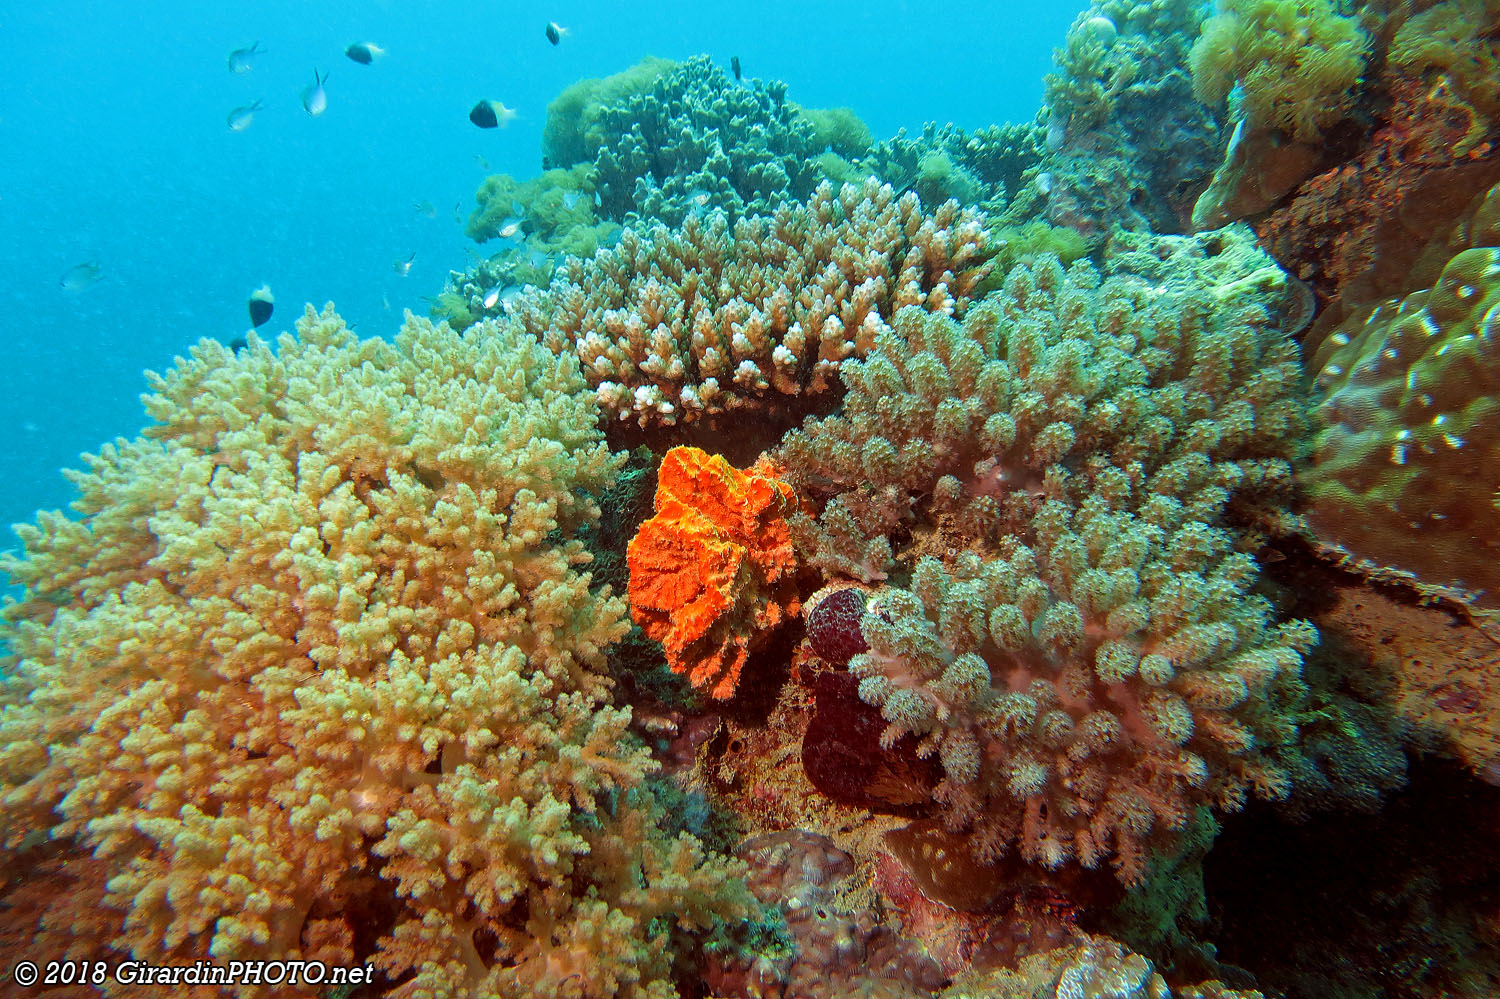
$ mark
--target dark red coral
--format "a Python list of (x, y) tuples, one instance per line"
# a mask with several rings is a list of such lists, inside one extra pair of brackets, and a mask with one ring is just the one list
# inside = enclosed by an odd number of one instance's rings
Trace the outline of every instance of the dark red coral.
[(851, 657), (869, 650), (860, 626), (869, 594), (862, 588), (851, 585), (824, 589), (810, 599), (806, 616), (806, 629), (813, 651), (828, 664), (841, 668), (846, 667)]
[(887, 725), (877, 709), (859, 700), (857, 679), (844, 671), (820, 672), (813, 681), (815, 712), (803, 739), (803, 766), (808, 779), (821, 793), (834, 801), (883, 813), (913, 816), (925, 813), (942, 772), (935, 757), (921, 758), (916, 755), (916, 741), (905, 735), (888, 750), (881, 748), (880, 737)]

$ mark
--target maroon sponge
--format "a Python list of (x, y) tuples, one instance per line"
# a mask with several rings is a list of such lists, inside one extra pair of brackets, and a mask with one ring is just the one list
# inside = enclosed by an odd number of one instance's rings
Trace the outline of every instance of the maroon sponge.
[(845, 667), (854, 655), (867, 651), (868, 647), (860, 628), (860, 623), (869, 595), (866, 590), (853, 586), (831, 590), (817, 600), (807, 616), (806, 627), (813, 651), (826, 662), (837, 667)]

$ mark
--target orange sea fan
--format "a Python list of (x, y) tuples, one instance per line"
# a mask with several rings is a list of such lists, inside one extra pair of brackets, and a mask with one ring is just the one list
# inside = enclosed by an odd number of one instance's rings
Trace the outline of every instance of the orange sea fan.
[(795, 556), (784, 517), (798, 508), (794, 489), (773, 477), (774, 468), (765, 461), (742, 473), (722, 458), (692, 447), (675, 447), (666, 454), (659, 471), (654, 517), (646, 521), (628, 545), (629, 595), (633, 617), (651, 638), (662, 641), (670, 667), (719, 700), (733, 696), (747, 655), (758, 642), (786, 618), (798, 614), (801, 605), (794, 582)]

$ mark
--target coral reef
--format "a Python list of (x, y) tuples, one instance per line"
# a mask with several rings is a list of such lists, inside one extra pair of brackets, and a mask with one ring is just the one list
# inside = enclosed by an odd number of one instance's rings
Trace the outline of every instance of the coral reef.
[[(566, 94), (550, 107), (545, 163), (555, 167), (570, 165), (592, 154), (603, 217), (621, 222), (657, 220), (676, 227), (691, 215), (722, 209), (732, 221), (746, 215), (769, 215), (785, 201), (806, 199), (821, 178), (813, 158), (827, 140), (786, 98), (786, 86), (778, 82), (737, 85), (705, 56), (697, 56), (659, 72), (646, 88), (647, 67), (616, 86), (605, 81), (586, 96)], [(554, 107), (560, 111), (557, 128), (549, 121)]]
[(1201, 6), (1188, 0), (1149, 3), (1132, 0), (1096, 0), (1076, 19), (1056, 57), (1058, 69), (1045, 79), (1045, 150), (1042, 171), (1031, 178), (1031, 196), (1052, 224), (1072, 228), (1096, 244), (1115, 227), (1167, 233), (1186, 232), (1193, 202), (1216, 167), (1220, 143), (1218, 123), (1194, 98), (1185, 70), (1189, 44), (1203, 17)]
[(1371, 40), (1355, 17), (1341, 15), (1333, 0), (1222, 0), (1220, 12), (1206, 21), (1189, 57), (1195, 93), (1205, 105), (1220, 106), (1236, 85), (1242, 89), (1241, 119), (1250, 131), (1277, 130), (1299, 141), (1314, 142), (1351, 110), (1354, 93), (1370, 54)]
[(548, 104), (542, 142), (543, 170), (568, 167), (582, 163), (592, 163), (602, 148), (613, 139), (615, 133), (601, 120), (605, 112), (651, 91), (658, 79), (679, 67), (675, 61), (648, 56), (634, 66), (606, 78), (586, 78), (573, 83)]
[[(482, 243), (499, 238), (518, 241), (523, 238), (534, 247), (554, 255), (590, 256), (618, 230), (617, 224), (599, 221), (595, 216), (595, 189), (592, 171), (586, 164), (566, 169), (553, 169), (524, 182), (503, 174), (489, 176), (475, 195), (477, 206), (466, 223), (465, 233), (476, 242)], [(505, 232), (512, 222), (516, 223), (515, 231)]]
[(1172, 989), (1149, 961), (1108, 937), (1084, 935), (1078, 942), (1024, 958), (1016, 968), (984, 972), (965, 976), (941, 994), (944, 999), (1031, 999), (1035, 997), (1119, 999), (1231, 999), (1266, 999), (1259, 991), (1228, 989), (1222, 982), (1214, 981)]
[(1296, 190), (1288, 202), (1255, 224), (1264, 248), (1295, 275), (1316, 285), (1323, 303), (1317, 329), (1306, 342), (1313, 349), (1337, 324), (1391, 296), (1407, 294), (1433, 282), (1452, 250), (1445, 241), (1427, 251), (1434, 238), (1445, 236), (1462, 215), (1474, 213), (1471, 199), (1481, 196), (1500, 176), (1500, 159), (1459, 152), (1473, 123), (1472, 115), (1448, 91), (1418, 79), (1399, 79), (1389, 83), (1390, 103), (1381, 110), (1382, 120), (1358, 154), (1310, 178)]
[(1204, 25), (1189, 57), (1195, 94), (1207, 105), (1219, 108), (1234, 91), (1228, 116), (1234, 124), (1221, 166), (1193, 209), (1193, 228), (1205, 230), (1269, 209), (1317, 169), (1326, 154), (1319, 142), (1351, 113), (1373, 43), (1357, 17), (1342, 15), (1332, 0), (1228, 0)]
[(630, 712), (610, 705), (603, 650), (625, 632), (625, 600), (591, 584), (582, 543), (565, 539), (598, 517), (596, 500), (620, 464), (601, 441), (592, 400), (575, 361), (498, 327), (460, 333), (410, 317), (394, 342), (357, 339), (329, 309), (271, 345), (253, 336), (239, 353), (205, 339), (166, 376), (152, 375), (146, 436), (106, 447), (72, 475), (81, 521), (49, 513), (20, 531), (26, 552), (3, 563), (26, 597), (6, 608), (3, 635), (11, 651), (0, 696), (0, 829), (11, 851), (44, 837), (91, 851), (91, 891), (54, 897), (36, 915), (36, 945), (58, 955), (126, 953), (152, 962), (264, 957), (372, 964), (403, 996), (530, 996), (572, 989), (599, 996), (673, 996), (673, 956), (685, 936), (753, 913), (738, 862), (707, 854), (692, 835), (667, 835), (643, 778), (656, 764), (627, 735)]
[(1408, 7), (1397, 14), (1411, 14), (1400, 22), (1391, 39), (1387, 56), (1390, 69), (1408, 78), (1436, 81), (1433, 89), (1466, 111), (1471, 125), (1454, 147), (1454, 154), (1461, 157), (1476, 149), (1500, 117), (1500, 46), (1495, 39), (1500, 27), (1500, 9), (1490, 0), (1441, 0), (1416, 13)]
[[(1274, 809), (1254, 807), (1227, 820), (1217, 846), (1204, 861), (1205, 886), (1215, 905), (1219, 956), (1230, 967), (1253, 968), (1262, 987), (1272, 995), (1355, 998), (1492, 996), (1500, 986), (1500, 860), (1494, 851), (1492, 830), (1500, 819), (1500, 789), (1481, 783), (1448, 761), (1427, 760), (1414, 765), (1410, 787), (1391, 796), (1376, 815), (1327, 814), (1308, 821), (1289, 821)], [(1247, 879), (1246, 868), (1261, 873)]]
[(839, 169), (825, 162), (824, 169), (832, 176), (846, 175), (849, 180), (861, 180), (867, 176), (877, 176), (900, 191), (914, 190), (926, 205), (936, 205), (950, 199), (994, 211), (1004, 208), (1006, 196), (1020, 190), (1027, 176), (1034, 174), (1042, 160), (1042, 129), (1034, 123), (989, 126), (971, 133), (951, 124), (927, 123), (919, 135), (909, 138), (904, 127), (892, 138), (873, 145), (863, 157)]
[(795, 583), (795, 559), (784, 517), (798, 508), (792, 489), (773, 477), (774, 469), (764, 464), (742, 473), (720, 458), (690, 447), (676, 447), (666, 453), (658, 472), (655, 512), (628, 544), (630, 612), (649, 637), (662, 642), (669, 666), (720, 701), (733, 696), (748, 654), (785, 620), (800, 613), (800, 602)]
[(850, 856), (826, 837), (799, 829), (756, 836), (746, 840), (735, 853), (750, 864), (749, 886), (762, 903), (779, 906), (785, 921), (785, 945), (766, 949), (752, 961), (716, 961), (706, 976), (716, 995), (749, 999), (774, 995), (786, 999), (832, 999), (839, 996), (866, 999), (916, 999), (930, 996), (945, 983), (945, 974), (920, 946), (880, 921), (876, 911), (849, 898), (856, 868)]
[(1225, 504), (1283, 500), (1302, 417), (1294, 350), (1260, 305), (1273, 263), (1253, 251), (1206, 256), (1201, 240), (1159, 238), (1136, 268), (1148, 271), (1177, 256), (1171, 284), (1130, 273), (1129, 253), (1106, 280), (1082, 262), (1065, 274), (1055, 259), (1013, 269), (1001, 294), (971, 309), (963, 324), (914, 310), (901, 312), (864, 360), (845, 364), (843, 412), (789, 434), (778, 454), (792, 481), (823, 506), (817, 516), (792, 516), (792, 537), (809, 562), (829, 575), (898, 583), (881, 590), (861, 625), (871, 650), (850, 661), (863, 699), (883, 710), (887, 745), (909, 734), (943, 763), (946, 778), (934, 793), (952, 827), (973, 829), (972, 848), (991, 858), (1016, 845), (1025, 858), (1049, 866), (1114, 860), (1123, 881), (1138, 880), (1148, 843), (1170, 837), (1199, 802), (1235, 809), (1249, 792), (1281, 797), (1289, 790), (1279, 754), (1293, 752), (1301, 657), (1315, 635), (1304, 622), (1272, 627), (1267, 603), (1248, 592), (1258, 570), (1223, 524)]
[(868, 180), (862, 187), (821, 185), (807, 204), (780, 207), (771, 217), (742, 220), (731, 227), (722, 214), (689, 218), (678, 233), (657, 225), (645, 233), (627, 229), (618, 246), (587, 261), (572, 259), (547, 291), (520, 296), (513, 313), (519, 325), (555, 352), (576, 354), (604, 409), (643, 426), (669, 426), (744, 407), (791, 409), (817, 400), (836, 387), (836, 373), (845, 359), (862, 355), (899, 308), (912, 304), (940, 313), (961, 312), (988, 271), (980, 219), (950, 203), (926, 215), (913, 195), (898, 198), (891, 189)]
[(1366, 564), (1408, 577), (1431, 592), (1447, 592), (1488, 609), (1500, 608), (1500, 519), (1495, 478), (1474, 472), (1500, 463), (1500, 186), (1492, 188), (1433, 287), (1381, 304), (1361, 322), (1345, 323), (1322, 343), (1311, 363), (1321, 390), (1314, 462), (1302, 477), (1310, 498), (1306, 516), (1320, 540)]

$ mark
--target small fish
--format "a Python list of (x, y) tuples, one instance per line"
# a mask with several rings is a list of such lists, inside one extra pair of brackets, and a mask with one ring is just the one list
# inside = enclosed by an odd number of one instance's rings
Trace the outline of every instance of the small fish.
[(437, 213), (434, 204), (427, 200), (412, 203), (413, 210), (418, 214), (430, 219), (435, 218)]
[(263, 284), (260, 288), (250, 294), (247, 305), (249, 316), (254, 327), (259, 327), (269, 321), (274, 309), (274, 298), (268, 285)]
[(475, 153), (475, 160), (479, 168), (489, 173), (492, 169), (490, 162), (484, 155)]
[(393, 310), (390, 302), (388, 296), (384, 295), (382, 297), (382, 304), (384, 311), (389, 312)]
[(500, 287), (496, 287), (489, 290), (485, 295), (482, 301), (483, 308), (488, 310), (494, 307), (499, 300), (501, 292)]
[(236, 49), (230, 52), (227, 59), (228, 68), (232, 73), (241, 74), (248, 72), (253, 68), (253, 57), (266, 51), (260, 48), (257, 40), (251, 47)]
[(230, 341), (229, 345), (233, 353), (237, 356), (244, 350), (248, 348), (248, 340), (244, 337), (235, 337)]
[(528, 261), (533, 267), (540, 268), (550, 267), (553, 261), (551, 256), (537, 249), (532, 249), (528, 256)]
[(385, 50), (373, 43), (357, 42), (347, 46), (343, 53), (349, 58), (357, 63), (368, 66), (385, 54)]
[(736, 81), (741, 81), (742, 77), (742, 73), (740, 61), (738, 56), (732, 56), (731, 61), (731, 68)]
[(102, 268), (97, 262), (89, 261), (75, 265), (63, 273), (59, 281), (60, 287), (69, 292), (76, 293), (87, 289), (99, 281), (102, 276)]
[(517, 117), (517, 112), (505, 106), (502, 102), (487, 99), (478, 101), (469, 114), (469, 119), (477, 126), (484, 129), (491, 129), (499, 127), (504, 127)]
[(396, 273), (403, 277), (408, 276), (411, 270), (416, 253), (414, 252), (404, 261), (399, 260), (393, 263), (393, 267)]
[(710, 205), (712, 198), (710, 193), (700, 188), (695, 188), (686, 195), (686, 199), (691, 206), (689, 210), (690, 214), (697, 214), (705, 210)]
[(571, 191), (563, 193), (562, 200), (562, 204), (565, 210), (572, 210), (578, 203), (581, 197), (579, 193), (575, 191)]
[(559, 45), (563, 37), (570, 35), (569, 29), (562, 27), (555, 22), (549, 22), (546, 28), (545, 34), (549, 42), (554, 46)]
[(521, 230), (522, 220), (516, 219), (507, 219), (502, 225), (497, 232), (498, 237), (504, 239), (512, 239), (516, 237)]
[(315, 83), (305, 88), (301, 94), (301, 101), (304, 108), (310, 115), (315, 117), (321, 115), (327, 108), (327, 96), (324, 87), (329, 74), (320, 74), (314, 69)]
[(227, 124), (230, 131), (241, 132), (248, 128), (252, 122), (254, 113), (263, 107), (261, 99), (257, 99), (250, 105), (236, 107), (230, 112), (227, 118)]

